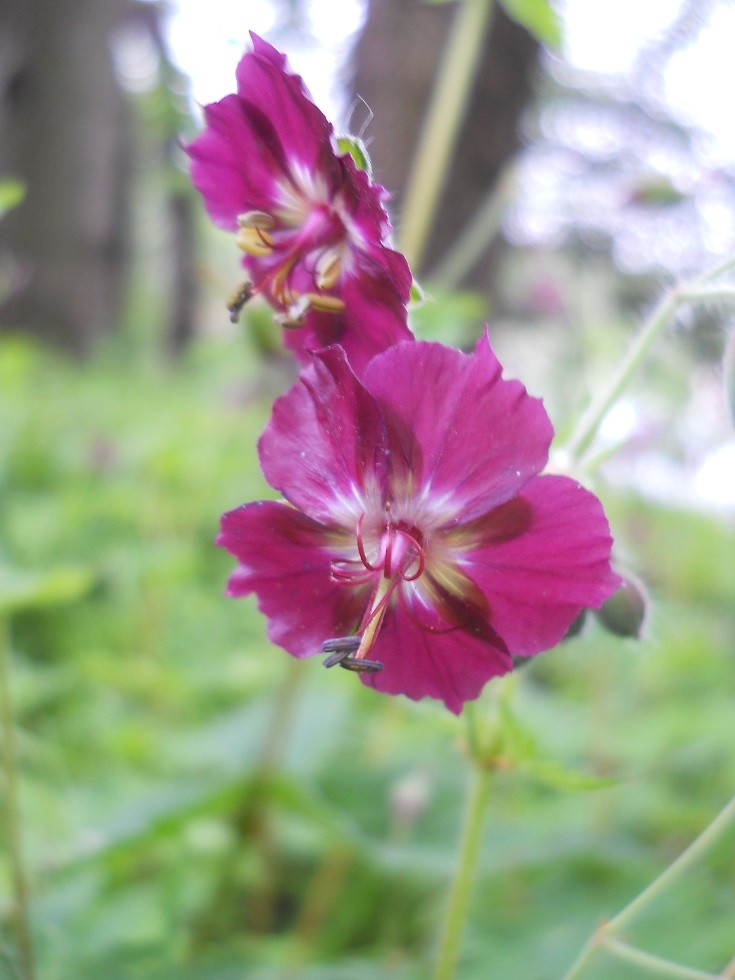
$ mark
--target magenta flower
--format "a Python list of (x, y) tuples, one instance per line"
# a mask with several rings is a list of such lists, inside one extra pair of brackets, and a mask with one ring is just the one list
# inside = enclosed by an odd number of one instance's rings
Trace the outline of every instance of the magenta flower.
[(529, 396), (520, 382), (504, 380), (486, 335), (470, 356), (436, 343), (399, 344), (374, 358), (358, 381), (339, 346), (317, 352), (297, 384), (275, 403), (272, 417), (258, 445), (264, 476), (289, 502), (261, 501), (225, 513), (217, 542), (240, 561), (228, 584), (229, 596), (255, 594), (269, 622), (270, 639), (296, 657), (328, 652), (327, 664), (358, 670), (364, 683), (384, 692), (442, 699), (453, 713), (479, 694), (487, 680), (512, 669), (514, 656), (529, 657), (558, 643), (583, 607), (599, 607), (620, 582), (610, 567), (611, 537), (600, 501), (576, 482), (564, 476), (540, 476), (554, 431), (540, 401)]
[(399, 341), (413, 338), (406, 324), (406, 308), (412, 279), (405, 258), (385, 244), (391, 226), (382, 203), (387, 193), (358, 168), (350, 156), (337, 154), (332, 126), (311, 100), (300, 77), (289, 72), (285, 56), (252, 33), (253, 49), (245, 54), (237, 67), (237, 93), (205, 107), (206, 127), (187, 149), (192, 159), (192, 178), (216, 224), (236, 232), (250, 281), (229, 306), (235, 317), (248, 298), (261, 293), (277, 311), (286, 330), (286, 343), (303, 361), (305, 352), (340, 342), (355, 370), (360, 371), (372, 356)]

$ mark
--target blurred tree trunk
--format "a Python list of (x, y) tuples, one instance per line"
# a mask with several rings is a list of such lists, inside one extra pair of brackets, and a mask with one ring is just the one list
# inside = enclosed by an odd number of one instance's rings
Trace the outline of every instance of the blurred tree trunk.
[(22, 276), (0, 311), (2, 329), (20, 329), (51, 340), (77, 354), (86, 352), (95, 338), (113, 329), (118, 319), (128, 251), (128, 194), (131, 170), (129, 105), (115, 78), (110, 40), (126, 9), (125, 0), (0, 0), (0, 176), (15, 176), (27, 185), (24, 203), (0, 222), (0, 248), (22, 271)]
[(196, 277), (195, 270), (195, 239), (193, 201), (189, 188), (183, 191), (170, 193), (168, 204), (172, 232), (170, 249), (172, 269), (171, 310), (166, 339), (167, 350), (174, 357), (179, 356), (195, 336)]
[[(376, 179), (391, 191), (394, 200), (392, 211), (399, 226), (402, 196), (429, 97), (451, 23), (456, 13), (456, 4), (432, 4), (422, 0), (369, 0), (367, 18), (353, 54), (353, 92), (363, 98), (374, 114), (366, 134)], [(423, 263), (429, 270), (444, 254), (473, 217), (503, 169), (520, 147), (519, 124), (523, 111), (530, 103), (539, 54), (539, 44), (496, 3), (476, 78)], [(467, 280), (477, 286), (487, 286), (489, 258), (485, 255)]]

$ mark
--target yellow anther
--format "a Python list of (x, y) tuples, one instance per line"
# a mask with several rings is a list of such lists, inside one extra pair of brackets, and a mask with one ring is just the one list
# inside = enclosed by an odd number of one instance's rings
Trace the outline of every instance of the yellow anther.
[(236, 244), (245, 254), (256, 257), (262, 257), (270, 254), (271, 250), (271, 240), (265, 231), (254, 227), (248, 227), (242, 226), (236, 238)]
[(338, 252), (334, 249), (330, 249), (322, 254), (316, 264), (315, 275), (315, 279), (317, 286), (321, 289), (330, 289), (335, 285), (339, 278), (341, 270), (341, 258)]
[(250, 228), (264, 230), (271, 230), (275, 225), (275, 220), (271, 215), (266, 212), (254, 210), (238, 215), (237, 221), (240, 228)]
[(308, 295), (309, 305), (318, 311), (332, 313), (336, 314), (341, 312), (345, 309), (345, 305), (344, 301), (337, 297), (326, 294), (309, 293)]
[(291, 329), (302, 327), (311, 304), (309, 295), (300, 295), (288, 308), (284, 313), (278, 314), (275, 318), (278, 323), (285, 328)]

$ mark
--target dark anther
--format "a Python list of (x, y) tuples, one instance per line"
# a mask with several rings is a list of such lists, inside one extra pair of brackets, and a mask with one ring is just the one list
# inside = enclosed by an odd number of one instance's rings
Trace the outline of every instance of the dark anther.
[(363, 673), (375, 673), (383, 670), (383, 664), (378, 661), (366, 659), (357, 659), (348, 656), (339, 661), (341, 667), (354, 672)]
[(339, 650), (327, 657), (324, 662), (323, 667), (330, 668), (343, 661), (345, 657), (349, 656), (349, 651), (345, 651)]
[(230, 320), (233, 324), (237, 322), (244, 306), (253, 297), (252, 285), (246, 282), (235, 291), (228, 301), (227, 308), (230, 314)]
[(352, 653), (356, 652), (360, 645), (361, 640), (358, 635), (333, 638), (326, 640), (322, 645), (322, 652), (327, 653), (339, 652)]
[(324, 666), (329, 668), (343, 662), (345, 658), (356, 652), (360, 644), (360, 637), (356, 636), (347, 636), (329, 639), (322, 644), (322, 652), (330, 654), (324, 662)]

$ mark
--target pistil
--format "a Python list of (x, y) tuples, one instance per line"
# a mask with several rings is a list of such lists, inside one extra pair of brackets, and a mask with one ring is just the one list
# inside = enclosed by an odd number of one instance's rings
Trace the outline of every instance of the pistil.
[(375, 672), (382, 669), (382, 663), (366, 658), (377, 637), (394, 592), (402, 583), (415, 581), (424, 572), (425, 560), (423, 549), (415, 535), (391, 523), (387, 524), (380, 538), (377, 563), (371, 562), (367, 556), (363, 534), (364, 518), (363, 514), (357, 523), (356, 538), (359, 560), (342, 560), (332, 565), (332, 580), (353, 588), (373, 580), (374, 586), (366, 609), (355, 635), (330, 639), (323, 644), (322, 651), (329, 654), (323, 665), (331, 667), (339, 663), (343, 668), (358, 672)]

